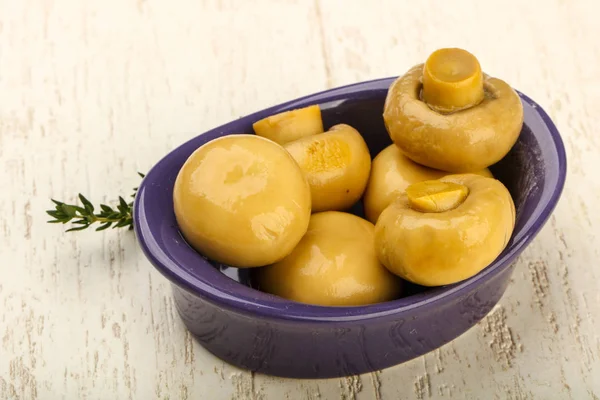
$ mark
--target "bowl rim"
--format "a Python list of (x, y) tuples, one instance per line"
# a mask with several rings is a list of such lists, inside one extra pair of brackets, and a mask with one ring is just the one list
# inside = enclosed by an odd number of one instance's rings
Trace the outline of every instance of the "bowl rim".
[[(431, 307), (448, 300), (468, 294), (510, 266), (516, 258), (538, 233), (545, 224), (555, 208), (564, 188), (567, 168), (566, 154), (563, 141), (557, 128), (543, 108), (529, 97), (515, 89), (523, 101), (529, 104), (541, 119), (550, 136), (559, 164), (550, 167), (556, 168), (556, 185), (551, 190), (551, 194), (536, 220), (526, 228), (520, 238), (507, 247), (491, 264), (474, 276), (465, 280), (451, 285), (433, 288), (422, 295), (415, 295), (386, 302), (360, 306), (331, 307), (300, 303), (263, 293), (270, 300), (260, 299), (247, 295), (233, 295), (210, 280), (184, 272), (182, 265), (165, 254), (153, 236), (147, 220), (148, 216), (144, 211), (145, 194), (149, 180), (166, 160), (192, 142), (203, 136), (219, 135), (227, 125), (240, 120), (253, 121), (275, 113), (311, 104), (326, 103), (366, 92), (370, 93), (386, 90), (398, 76), (365, 81), (321, 91), (294, 99), (247, 115), (219, 126), (194, 137), (173, 149), (157, 162), (147, 173), (140, 184), (134, 202), (134, 229), (137, 240), (145, 255), (158, 271), (174, 284), (197, 296), (223, 307), (268, 318), (319, 322), (334, 321), (351, 321), (369, 319), (391, 314), (396, 314), (424, 307)], [(233, 280), (215, 269), (217, 273), (227, 280), (227, 286), (236, 285), (245, 287), (253, 292), (259, 292)]]

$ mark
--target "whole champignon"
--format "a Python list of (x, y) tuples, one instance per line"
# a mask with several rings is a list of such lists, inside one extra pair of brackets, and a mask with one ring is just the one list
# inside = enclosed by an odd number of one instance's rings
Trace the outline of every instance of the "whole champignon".
[(425, 286), (437, 286), (455, 283), (473, 276), (490, 264), (505, 248), (511, 236), (515, 222), (515, 208), (510, 194), (504, 185), (498, 180), (473, 174), (448, 175), (441, 179), (416, 183), (408, 187), (405, 194), (382, 212), (375, 226), (375, 245), (379, 259), (390, 271), (404, 279)]
[(385, 103), (383, 116), (386, 128), (392, 140), (408, 158), (422, 165), (454, 173), (466, 173), (483, 169), (497, 162), (507, 154), (518, 139), (523, 123), (523, 108), (519, 96), (505, 81), (482, 74), (478, 60), (471, 54), (462, 49), (440, 49), (432, 54), (424, 64), (419, 64), (397, 79), (389, 88)]
[(288, 255), (305, 234), (311, 213), (310, 190), (304, 175), (292, 157), (279, 145), (267, 139), (255, 135), (235, 134), (215, 139), (198, 148), (186, 161), (177, 176), (173, 191), (174, 209), (179, 228), (189, 244), (205, 256), (215, 261), (237, 267), (256, 267), (273, 263)]
[(290, 255), (273, 265), (253, 270), (253, 280), (260, 290), (291, 300), (304, 303), (325, 306), (357, 306), (392, 300), (400, 295), (402, 281), (392, 274), (378, 261), (374, 245), (374, 226), (369, 222), (352, 214), (341, 212), (329, 211), (313, 214), (306, 234)]
[[(392, 144), (383, 150), (373, 159), (369, 181), (363, 197), (364, 208), (367, 219), (373, 223), (375, 223), (382, 211), (404, 192), (409, 185), (422, 181), (438, 179), (449, 174), (447, 172), (423, 166), (414, 162), (402, 154), (402, 153), (396, 145)], [(494, 177), (488, 168), (475, 172), (475, 173), (483, 176)]]

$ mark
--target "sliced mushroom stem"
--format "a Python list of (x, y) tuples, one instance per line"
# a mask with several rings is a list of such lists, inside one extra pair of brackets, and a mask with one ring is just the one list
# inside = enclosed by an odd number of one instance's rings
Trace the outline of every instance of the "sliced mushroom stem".
[(480, 65), (476, 57), (465, 50), (457, 48), (445, 48), (433, 52), (426, 61), (423, 68), (422, 98), (433, 110), (443, 113), (449, 113), (472, 107), (480, 103), (484, 99), (483, 76)]
[(406, 193), (409, 205), (413, 210), (426, 213), (437, 213), (449, 211), (457, 207), (465, 201), (469, 193), (468, 189), (465, 185), (449, 182), (444, 182), (436, 180), (429, 180), (412, 184), (406, 189)]

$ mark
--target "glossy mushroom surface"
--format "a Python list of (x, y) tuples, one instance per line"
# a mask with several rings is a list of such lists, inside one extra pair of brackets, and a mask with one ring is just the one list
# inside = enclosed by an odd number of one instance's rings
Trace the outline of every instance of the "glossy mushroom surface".
[(253, 124), (253, 130), (257, 135), (271, 140), (281, 145), (308, 136), (321, 133), (324, 131), (322, 120), (320, 107), (317, 105), (310, 106), (283, 112), (269, 116), (258, 121)]
[[(478, 77), (479, 64), (462, 55), (452, 62), (446, 60), (456, 53), (449, 51), (436, 56), (427, 64), (419, 64), (394, 81), (388, 91), (385, 103), (383, 116), (387, 131), (393, 141), (408, 158), (424, 166), (455, 173), (466, 173), (483, 169), (497, 162), (505, 156), (516, 142), (523, 124), (523, 107), (519, 96), (505, 81), (484, 75), (480, 90)], [(452, 75), (452, 68), (456, 68), (456, 73)], [(444, 63), (455, 65), (448, 68)]]
[(313, 214), (306, 234), (291, 254), (279, 262), (253, 271), (253, 278), (260, 290), (291, 300), (303, 303), (326, 306), (355, 306), (383, 302), (398, 298), (401, 290), (401, 281), (387, 270), (378, 260), (374, 245), (374, 226), (369, 222), (352, 214), (340, 212), (331, 211)]
[(404, 279), (425, 286), (438, 286), (452, 284), (473, 276), (491, 263), (503, 251), (511, 236), (515, 222), (515, 208), (510, 194), (504, 185), (498, 180), (473, 174), (448, 175), (438, 180), (417, 183), (408, 187), (405, 194), (383, 211), (377, 222), (375, 230), (375, 245), (379, 259), (390, 271)]
[(304, 173), (310, 185), (313, 212), (330, 211), (343, 211), (348, 209), (361, 198), (368, 181), (371, 167), (371, 160), (369, 150), (361, 134), (348, 124), (337, 124), (330, 128), (327, 132), (302, 138), (288, 143), (284, 146), (297, 162)]
[[(414, 162), (404, 155), (396, 145), (392, 144), (387, 147), (383, 150), (373, 159), (369, 181), (363, 197), (363, 202), (366, 216), (369, 221), (375, 223), (382, 211), (404, 192), (409, 185), (419, 182), (429, 180), (438, 179), (449, 174), (448, 172), (438, 170), (423, 166)], [(489, 169), (486, 168), (474, 173), (488, 177), (493, 177)]]
[(257, 135), (227, 135), (211, 141), (198, 148), (188, 159), (178, 173), (173, 192), (174, 209), (179, 228), (189, 244), (205, 256), (215, 261), (237, 267), (255, 267), (273, 263), (288, 255), (306, 232), (311, 212), (310, 189), (302, 172), (291, 156), (278, 144)]

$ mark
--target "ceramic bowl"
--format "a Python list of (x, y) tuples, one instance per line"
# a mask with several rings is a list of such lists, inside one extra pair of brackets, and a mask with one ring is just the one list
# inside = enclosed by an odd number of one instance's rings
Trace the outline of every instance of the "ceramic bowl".
[[(299, 378), (329, 378), (364, 373), (396, 365), (429, 352), (456, 338), (481, 320), (501, 298), (509, 282), (516, 259), (547, 221), (562, 192), (566, 171), (565, 151), (558, 131), (546, 113), (534, 101), (520, 93), (524, 109), (524, 125), (519, 140), (509, 154), (490, 170), (508, 187), (516, 204), (516, 226), (508, 246), (494, 262), (477, 275), (465, 281), (445, 287), (424, 288), (411, 285), (407, 296), (394, 301), (358, 307), (325, 307), (296, 303), (255, 290), (248, 285), (248, 270), (231, 268), (209, 261), (190, 247), (179, 232), (173, 209), (172, 190), (178, 171), (194, 150), (214, 138), (233, 133), (252, 133), (252, 123), (272, 114), (313, 104), (320, 104), (326, 129), (337, 123), (347, 123), (359, 130), (369, 146), (372, 158), (391, 143), (383, 123), (382, 112), (387, 90), (395, 78), (386, 78), (332, 89), (269, 108), (218, 127), (192, 139), (169, 153), (148, 172), (139, 189), (134, 206), (135, 232), (140, 245), (150, 262), (171, 282), (176, 307), (186, 327), (206, 349), (224, 361), (242, 368), (271, 375)], [(362, 213), (359, 202), (353, 212)]]

